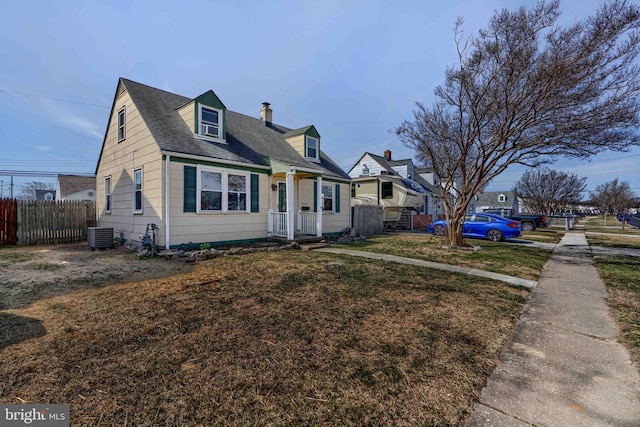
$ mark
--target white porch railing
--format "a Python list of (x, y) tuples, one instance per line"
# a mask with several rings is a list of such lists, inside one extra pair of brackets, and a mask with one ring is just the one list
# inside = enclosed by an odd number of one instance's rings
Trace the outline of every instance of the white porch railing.
[(298, 227), (301, 234), (308, 235), (317, 236), (317, 230), (316, 213), (314, 212), (298, 211)]
[(286, 238), (288, 237), (287, 224), (287, 212), (275, 212), (270, 209), (268, 219), (268, 232), (270, 236), (282, 237)]

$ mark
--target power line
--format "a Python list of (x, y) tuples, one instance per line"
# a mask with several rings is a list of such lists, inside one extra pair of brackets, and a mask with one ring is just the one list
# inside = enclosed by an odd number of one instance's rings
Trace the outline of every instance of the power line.
[(52, 97), (21, 92), (8, 90), (4, 89), (0, 89), (0, 91), (12, 94), (31, 97), (40, 98), (51, 100), (76, 104), (95, 107), (100, 108), (112, 108), (108, 106), (84, 102), (65, 99)]
[(96, 166), (96, 161), (73, 161), (39, 160), (32, 160), (21, 162), (0, 160), (0, 166), (13, 166), (17, 167), (28, 166), (49, 166), (53, 167), (58, 166)]
[(95, 175), (91, 173), (81, 172), (59, 172), (37, 171), (27, 171), (5, 170), (0, 170), (0, 176), (5, 176), (28, 177), (56, 177), (59, 175), (71, 175), (88, 176), (90, 177)]

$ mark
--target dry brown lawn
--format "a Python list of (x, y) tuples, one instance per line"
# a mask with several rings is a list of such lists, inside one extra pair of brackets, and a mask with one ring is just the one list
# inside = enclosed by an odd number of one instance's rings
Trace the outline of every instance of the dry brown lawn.
[[(244, 425), (462, 425), (492, 370), (527, 297), (528, 291), (488, 280), (410, 266), (310, 252), (288, 251), (224, 257), (198, 264), (194, 271), (170, 277), (82, 290), (37, 301), (28, 307), (0, 311), (0, 326), (25, 334), (0, 348), (0, 401), (7, 403), (70, 403), (73, 426)], [(149, 269), (168, 260), (143, 261)]]

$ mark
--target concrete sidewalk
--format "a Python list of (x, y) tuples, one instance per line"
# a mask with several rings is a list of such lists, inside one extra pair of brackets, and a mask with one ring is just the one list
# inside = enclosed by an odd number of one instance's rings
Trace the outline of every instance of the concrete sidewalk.
[(605, 301), (607, 292), (593, 264), (590, 250), (583, 232), (568, 232), (555, 249), (530, 297), (495, 370), (481, 394), (480, 402), (466, 424), (467, 427), (486, 426), (496, 427), (513, 426), (640, 426), (640, 374), (631, 364), (628, 351), (616, 341), (618, 331)]

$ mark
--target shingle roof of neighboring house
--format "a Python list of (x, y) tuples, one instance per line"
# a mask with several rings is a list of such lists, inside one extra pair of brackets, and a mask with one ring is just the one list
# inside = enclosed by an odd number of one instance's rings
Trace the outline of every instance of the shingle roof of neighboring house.
[[(374, 160), (384, 169), (389, 172), (393, 174), (397, 174), (397, 173), (392, 167), (389, 160), (382, 156), (377, 155), (369, 152), (365, 152), (361, 158), (367, 155), (368, 155)], [(394, 161), (392, 162), (396, 162), (398, 161)]]
[(45, 200), (45, 196), (49, 193), (53, 195), (53, 199), (55, 200), (56, 196), (56, 191), (54, 190), (40, 190), (36, 189), (35, 192), (36, 201), (37, 200)]
[(226, 143), (213, 143), (195, 137), (192, 131), (182, 119), (176, 109), (192, 101), (192, 99), (132, 81), (124, 78), (120, 79), (161, 150), (181, 154), (187, 154), (216, 159), (269, 167), (269, 158), (294, 166), (310, 169), (323, 169), (324, 176), (345, 179), (349, 179), (348, 175), (321, 151), (319, 165), (305, 160), (283, 137), (287, 133), (300, 131), (301, 135), (311, 126), (294, 130), (275, 124), (266, 125), (262, 120), (231, 111), (226, 109)]
[(63, 198), (68, 195), (87, 190), (96, 190), (96, 180), (95, 176), (90, 176), (68, 175), (58, 174), (59, 191), (58, 198)]
[(433, 173), (434, 173), (434, 170), (431, 168), (416, 168), (415, 170), (416, 174)]
[[(411, 159), (395, 160), (389, 160), (385, 157), (374, 154), (369, 152), (365, 152), (361, 158), (367, 155), (371, 157), (375, 161), (384, 169), (388, 172), (395, 175), (399, 175), (393, 168), (393, 166), (402, 166), (407, 164), (412, 161)], [(419, 183), (428, 191), (432, 193), (436, 194), (437, 190), (434, 186), (428, 183), (428, 182), (418, 175), (418, 169), (415, 169), (415, 175), (410, 178)], [(360, 160), (358, 160), (357, 165)]]
[(437, 195), (439, 194), (438, 189), (434, 186), (432, 185), (419, 175), (415, 174), (416, 175), (411, 178), (420, 184), (426, 189), (430, 192)]
[[(485, 192), (478, 194), (477, 206), (486, 206), (500, 208), (510, 208), (513, 206), (515, 199), (515, 195), (513, 191), (485, 191)], [(499, 196), (502, 194), (506, 196), (506, 200), (503, 202), (499, 202)]]

